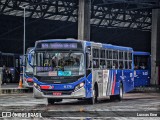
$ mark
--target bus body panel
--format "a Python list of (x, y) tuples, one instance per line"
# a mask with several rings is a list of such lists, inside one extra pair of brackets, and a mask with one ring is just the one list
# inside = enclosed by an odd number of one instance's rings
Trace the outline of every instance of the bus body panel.
[(149, 78), (150, 74), (148, 70), (135, 70), (134, 73), (134, 75), (135, 87), (142, 86), (146, 86), (150, 84), (150, 76)]
[(86, 98), (91, 98), (92, 96), (92, 89), (91, 91), (92, 87), (92, 73), (91, 73), (87, 76), (86, 83)]
[[(134, 77), (133, 70), (124, 70), (124, 74), (126, 78), (125, 79), (125, 87), (124, 90), (125, 88), (124, 92), (128, 92), (134, 89)], [(124, 82), (123, 81), (123, 83), (124, 83)]]
[[(103, 97), (113, 95), (118, 95), (119, 93), (120, 82), (124, 83), (123, 84), (124, 93), (129, 91), (133, 90), (134, 86), (133, 85), (133, 78), (132, 76), (133, 72), (128, 70), (124, 71), (123, 76), (122, 78), (122, 70), (95, 70), (93, 73), (93, 80), (91, 73), (88, 77), (88, 79), (84, 77), (83, 77), (77, 81), (73, 83), (63, 84), (50, 84), (39, 82), (35, 77), (34, 79), (34, 83), (38, 84), (39, 86), (43, 86), (47, 85), (51, 86), (50, 93), (49, 92), (50, 97), (57, 98), (57, 96), (53, 96), (52, 93), (58, 91), (62, 91), (62, 92), (70, 90), (73, 92), (75, 87), (82, 82), (85, 82), (85, 84), (84, 88), (85, 94), (83, 97), (87, 98), (91, 98), (92, 96), (92, 90), (96, 81), (98, 84), (98, 92), (99, 96), (97, 97)], [(40, 91), (45, 93), (45, 91), (44, 90), (40, 90)], [(62, 95), (61, 98), (66, 97)], [(74, 96), (70, 96), (72, 98)], [(69, 95), (68, 97), (66, 98), (69, 98)]]
[(120, 83), (124, 84), (123, 85), (123, 87), (124, 93), (128, 92), (134, 89), (134, 83), (133, 74), (133, 70), (95, 70), (91, 73), (93, 73), (93, 78), (92, 87), (93, 85), (92, 90), (93, 88), (95, 83), (99, 84), (98, 85), (98, 97), (101, 97), (113, 95), (118, 95), (119, 93)]
[[(37, 90), (36, 91), (40, 93), (37, 93), (42, 95), (38, 97), (46, 97), (61, 98), (73, 98), (71, 97), (75, 98), (73, 97), (78, 98), (85, 98), (86, 96), (86, 91), (85, 93), (86, 89), (85, 91), (86, 87), (86, 83), (85, 86), (81, 89), (82, 94), (83, 92), (83, 96), (80, 92), (77, 91), (81, 91), (78, 89), (79, 90), (75, 91), (75, 87), (81, 83), (86, 81), (86, 78), (84, 77), (81, 78), (75, 82), (66, 84), (51, 84), (39, 82), (34, 76), (34, 83), (39, 84), (37, 85), (41, 87), (44, 86), (50, 86), (50, 88), (45, 90), (46, 89), (39, 89), (35, 88), (35, 87), (33, 88)], [(54, 96), (53, 93), (55, 92), (59, 92), (57, 91), (61, 92), (62, 95), (60, 96)], [(65, 95), (67, 91), (69, 91), (68, 95)], [(47, 91), (48, 90), (50, 91)]]

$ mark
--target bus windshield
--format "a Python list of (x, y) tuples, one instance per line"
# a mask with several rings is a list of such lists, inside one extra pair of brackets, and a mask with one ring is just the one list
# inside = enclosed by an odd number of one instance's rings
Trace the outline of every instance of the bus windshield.
[(36, 75), (39, 76), (76, 76), (83, 75), (84, 73), (84, 54), (82, 52), (72, 51), (66, 51), (62, 52), (46, 51), (43, 52), (39, 51), (41, 52), (36, 52), (36, 68), (35, 66), (36, 71)]
[(149, 69), (149, 63), (148, 65), (149, 61), (149, 57), (151, 56), (139, 55), (134, 55), (134, 65), (135, 63), (134, 69), (137, 70), (144, 70)]

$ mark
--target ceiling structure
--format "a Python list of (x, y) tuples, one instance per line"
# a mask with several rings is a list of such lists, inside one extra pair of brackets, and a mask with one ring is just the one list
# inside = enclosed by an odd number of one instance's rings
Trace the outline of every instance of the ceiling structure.
[[(77, 38), (78, 28), (78, 6), (79, 0), (0, 0), (0, 51), (5, 52), (22, 53), (23, 49), (23, 27), (24, 7), (25, 5), (26, 27), (26, 48), (33, 46), (36, 40), (44, 39), (67, 38)], [(150, 51), (151, 25), (152, 13), (152, 9), (160, 8), (160, 0), (91, 0), (91, 17), (90, 21), (91, 25), (91, 40), (100, 42), (118, 45), (133, 47), (135, 50)]]
[[(151, 29), (151, 23), (152, 9), (160, 8), (160, 0), (91, 0), (91, 18), (90, 22), (92, 26), (100, 27), (115, 28), (120, 28), (133, 29), (145, 31), (150, 31)], [(25, 10), (26, 10), (25, 15), (28, 18), (45, 19), (57, 21), (70, 22), (77, 22), (78, 12), (78, 0), (1, 0), (0, 3), (0, 15), (20, 16), (23, 17), (24, 13), (24, 6), (26, 7)]]

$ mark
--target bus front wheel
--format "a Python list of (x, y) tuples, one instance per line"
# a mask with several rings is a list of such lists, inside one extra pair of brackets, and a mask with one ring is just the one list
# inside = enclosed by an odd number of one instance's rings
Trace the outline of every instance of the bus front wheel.
[(48, 99), (48, 104), (54, 104), (56, 102), (61, 102), (62, 100), (63, 99), (58, 99), (48, 98), (47, 101)]
[(48, 104), (54, 104), (55, 103), (55, 99), (50, 98), (46, 99), (48, 100)]
[(94, 87), (93, 92), (93, 97), (89, 99), (89, 103), (92, 104), (93, 104), (97, 103), (98, 99), (97, 101), (98, 94), (98, 90), (97, 87)]

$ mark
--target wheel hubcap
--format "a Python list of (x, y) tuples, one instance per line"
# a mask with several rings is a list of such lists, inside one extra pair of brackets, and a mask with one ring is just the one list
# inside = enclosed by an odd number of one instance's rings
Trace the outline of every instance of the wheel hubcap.
[(120, 88), (120, 96), (122, 99), (123, 96), (122, 85)]

